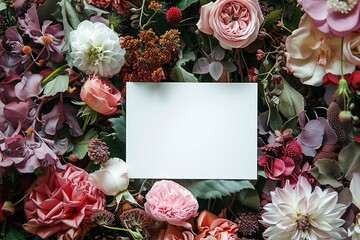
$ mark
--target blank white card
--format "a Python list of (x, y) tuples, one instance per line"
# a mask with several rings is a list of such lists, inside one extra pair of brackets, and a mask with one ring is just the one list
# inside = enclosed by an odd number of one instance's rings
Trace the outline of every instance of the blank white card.
[(257, 85), (252, 83), (127, 83), (126, 90), (126, 161), (129, 165), (129, 178), (168, 179), (257, 179)]

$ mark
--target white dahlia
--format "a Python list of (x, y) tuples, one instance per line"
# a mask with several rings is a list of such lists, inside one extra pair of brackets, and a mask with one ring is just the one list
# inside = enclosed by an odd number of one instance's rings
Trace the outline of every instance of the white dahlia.
[(345, 221), (340, 218), (346, 210), (346, 206), (342, 204), (338, 204), (338, 193), (326, 188), (323, 192), (319, 187), (315, 187), (314, 192), (306, 178), (300, 177), (298, 182), (293, 190), (288, 180), (283, 189), (277, 188), (275, 191), (271, 192), (272, 202), (264, 206), (265, 211), (260, 222), (267, 228), (263, 235), (267, 240), (302, 240), (307, 239), (311, 240), (324, 239), (345, 239), (348, 233), (341, 227)]
[[(351, 190), (354, 205), (360, 209), (360, 191), (359, 193), (360, 185), (360, 176), (358, 173), (354, 173), (350, 185), (350, 192)], [(348, 231), (349, 237), (353, 237), (350, 239), (355, 240), (360, 240), (360, 213), (359, 212), (356, 216), (355, 221), (349, 228)]]
[(105, 77), (110, 77), (119, 72), (125, 61), (124, 56), (126, 51), (120, 47), (120, 40), (116, 32), (115, 32), (104, 24), (99, 22), (93, 23), (87, 20), (82, 22), (78, 25), (77, 29), (70, 32), (70, 41), (71, 51), (70, 55), (74, 66), (87, 74), (96, 74)]

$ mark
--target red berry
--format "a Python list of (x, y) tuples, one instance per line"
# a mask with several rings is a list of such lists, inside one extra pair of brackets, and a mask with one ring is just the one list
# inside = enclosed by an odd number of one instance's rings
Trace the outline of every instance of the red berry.
[(167, 11), (166, 18), (168, 23), (172, 24), (176, 24), (180, 23), (180, 22), (182, 18), (182, 14), (181, 10), (177, 7), (172, 7)]

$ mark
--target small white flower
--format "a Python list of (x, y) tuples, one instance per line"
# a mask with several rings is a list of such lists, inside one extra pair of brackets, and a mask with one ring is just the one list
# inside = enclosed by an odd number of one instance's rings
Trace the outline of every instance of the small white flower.
[(345, 229), (341, 228), (344, 222), (341, 217), (346, 210), (346, 206), (342, 204), (338, 204), (338, 193), (326, 188), (323, 192), (319, 187), (315, 187), (313, 193), (309, 182), (301, 176), (294, 190), (288, 181), (283, 189), (277, 188), (275, 191), (271, 192), (272, 202), (264, 206), (265, 211), (260, 222), (267, 228), (263, 235), (267, 240), (300, 240), (307, 239), (311, 240), (324, 239), (345, 239), (347, 235)]
[(99, 22), (93, 23), (87, 20), (82, 22), (78, 25), (77, 29), (70, 32), (70, 39), (71, 51), (70, 55), (74, 66), (87, 74), (97, 74), (104, 77), (110, 77), (119, 72), (124, 64), (125, 62), (124, 56), (126, 51), (120, 47), (120, 40), (117, 34), (111, 29), (104, 24)]

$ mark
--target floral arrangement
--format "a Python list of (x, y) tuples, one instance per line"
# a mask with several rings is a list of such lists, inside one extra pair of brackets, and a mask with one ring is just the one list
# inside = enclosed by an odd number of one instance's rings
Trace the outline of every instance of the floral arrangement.
[[(77, 239), (230, 240), (263, 239), (360, 239), (360, 233), (360, 3), (356, 0), (172, 0), (0, 0), (0, 238), (8, 240), (41, 239)], [(126, 82), (251, 82), (258, 85), (258, 180), (167, 180), (129, 179), (125, 148), (126, 110)]]

